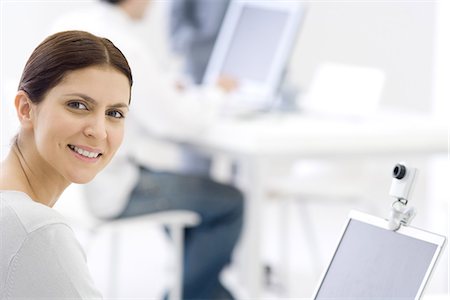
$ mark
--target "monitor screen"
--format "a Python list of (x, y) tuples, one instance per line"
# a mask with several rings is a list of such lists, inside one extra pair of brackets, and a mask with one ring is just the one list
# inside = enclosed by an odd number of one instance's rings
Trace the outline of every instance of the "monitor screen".
[(237, 78), (246, 78), (254, 81), (263, 82), (267, 80), (271, 70), (271, 65), (277, 52), (284, 31), (288, 21), (288, 11), (270, 9), (252, 6), (245, 6), (242, 10), (235, 28), (233, 36), (222, 64), (221, 73)]
[(419, 290), (436, 253), (437, 245), (418, 239), (356, 220), (351, 218), (321, 285), (315, 299), (401, 299), (414, 299)]

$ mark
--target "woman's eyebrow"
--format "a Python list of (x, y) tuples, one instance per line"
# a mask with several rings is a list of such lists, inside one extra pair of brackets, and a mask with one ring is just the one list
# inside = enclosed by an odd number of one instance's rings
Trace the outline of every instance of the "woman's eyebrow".
[(82, 93), (71, 93), (69, 94), (64, 95), (67, 96), (75, 96), (79, 97), (88, 102), (89, 102), (94, 105), (97, 105), (97, 101), (92, 98), (89, 96)]
[[(96, 100), (89, 96), (85, 94), (81, 93), (73, 93), (69, 94), (66, 94), (66, 96), (75, 96), (79, 97), (93, 105), (97, 105), (98, 103)], [(129, 110), (129, 106), (128, 104), (119, 102), (119, 103), (114, 104), (108, 106), (110, 107), (115, 108), (125, 108)]]
[(118, 103), (116, 104), (111, 105), (108, 107), (115, 108), (127, 108), (125, 109), (129, 110), (129, 105), (124, 103)]

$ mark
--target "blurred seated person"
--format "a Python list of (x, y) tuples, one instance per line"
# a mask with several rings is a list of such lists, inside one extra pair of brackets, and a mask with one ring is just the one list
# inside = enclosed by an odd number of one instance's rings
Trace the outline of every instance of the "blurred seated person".
[(159, 67), (155, 57), (137, 33), (145, 16), (150, 0), (110, 0), (97, 3), (95, 8), (88, 11), (75, 12), (61, 17), (54, 26), (54, 30), (73, 29), (83, 29), (115, 41), (127, 57), (134, 72), (133, 108), (128, 115), (127, 134), (122, 147), (109, 166), (87, 186), (86, 191), (89, 206), (98, 217), (113, 219), (125, 218), (167, 210), (189, 210), (198, 213), (202, 221), (197, 227), (186, 229), (184, 250), (183, 299), (233, 299), (232, 294), (220, 283), (219, 276), (224, 267), (231, 262), (232, 254), (241, 232), (243, 213), (243, 195), (237, 188), (216, 182), (205, 176), (180, 173), (174, 166), (168, 169), (161, 162), (160, 156), (153, 156), (153, 148), (173, 150), (179, 146), (178, 141), (190, 141), (201, 135), (216, 120), (227, 97), (226, 91), (234, 88), (234, 81), (229, 79), (219, 80), (217, 87), (181, 89), (175, 88), (175, 77)]

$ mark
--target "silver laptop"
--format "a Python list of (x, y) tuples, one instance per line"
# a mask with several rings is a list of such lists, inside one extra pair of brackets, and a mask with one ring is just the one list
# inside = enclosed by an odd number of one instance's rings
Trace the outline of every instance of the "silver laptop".
[(314, 295), (313, 299), (391, 299), (420, 299), (434, 267), (446, 241), (446, 237), (408, 226), (403, 226), (397, 231), (392, 231), (387, 228), (388, 221), (383, 219), (355, 211), (351, 211), (338, 245)]

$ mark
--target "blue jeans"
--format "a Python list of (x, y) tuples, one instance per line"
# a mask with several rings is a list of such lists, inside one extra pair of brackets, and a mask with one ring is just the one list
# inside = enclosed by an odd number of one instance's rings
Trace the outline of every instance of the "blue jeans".
[(243, 196), (239, 190), (231, 186), (222, 184), (203, 177), (165, 172), (157, 172), (141, 167), (139, 182), (130, 195), (130, 200), (126, 208), (119, 218), (123, 218), (167, 210), (189, 210), (198, 213), (201, 218), (201, 222), (198, 226), (186, 229), (185, 236), (185, 243), (183, 283), (183, 299), (233, 299), (232, 295), (222, 286), (219, 280), (219, 275), (224, 266), (229, 264), (233, 250), (241, 231), (243, 219)]

